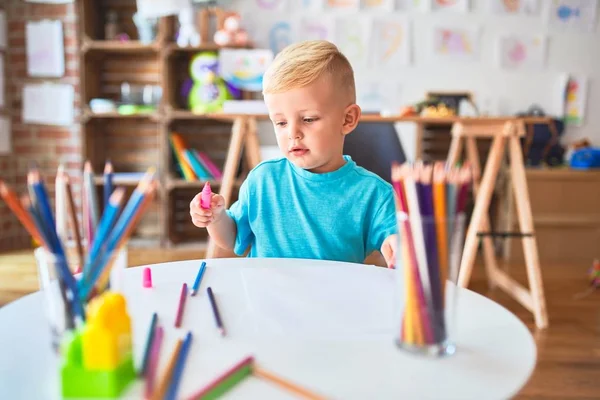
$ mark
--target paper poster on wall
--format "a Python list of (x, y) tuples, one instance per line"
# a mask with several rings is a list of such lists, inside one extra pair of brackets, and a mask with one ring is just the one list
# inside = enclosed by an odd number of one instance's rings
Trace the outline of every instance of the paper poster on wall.
[(283, 11), (287, 10), (288, 4), (288, 0), (254, 0), (257, 6), (261, 9), (267, 11)]
[(333, 10), (339, 10), (354, 11), (359, 10), (360, 4), (360, 0), (327, 0), (327, 8)]
[(376, 67), (395, 67), (408, 65), (410, 62), (410, 51), (411, 41), (409, 21), (405, 18), (399, 17), (378, 17), (373, 19), (371, 31), (371, 38), (369, 60), (371, 66)]
[(469, 0), (431, 0), (430, 9), (434, 12), (450, 12), (465, 13), (469, 11)]
[(324, 40), (333, 41), (333, 29), (334, 23), (332, 17), (302, 17), (299, 22), (298, 29), (298, 41), (313, 40)]
[(74, 89), (72, 85), (64, 84), (58, 84), (44, 83), (42, 84), (26, 84), (23, 86), (22, 101), (22, 113), (24, 123), (66, 126), (73, 124), (74, 112)]
[(438, 26), (434, 28), (433, 37), (433, 44), (432, 53), (435, 58), (446, 60), (467, 61), (473, 61), (479, 59), (480, 47), (480, 31), (478, 27), (465, 28)]
[(275, 55), (277, 54), (286, 47), (295, 41), (295, 37), (293, 27), (290, 21), (283, 20), (279, 20), (271, 24), (272, 25), (268, 28), (267, 35), (268, 46)]
[(393, 11), (395, 7), (395, 0), (362, 0), (362, 8), (366, 10), (373, 11)]
[(6, 15), (5, 11), (1, 10), (0, 11), (0, 49), (5, 49), (7, 45), (7, 26)]
[(28, 74), (33, 77), (60, 77), (64, 76), (65, 66), (64, 43), (62, 22), (57, 20), (52, 21), (46, 20), (34, 22), (27, 22), (26, 29), (27, 67)]
[(540, 11), (540, 5), (539, 0), (512, 0), (508, 1), (504, 0), (486, 0), (486, 4), (489, 8), (489, 10), (492, 14), (503, 15), (528, 15), (530, 16), (539, 15)]
[(338, 18), (335, 22), (335, 29), (334, 42), (340, 50), (349, 60), (353, 65), (361, 65), (365, 63), (367, 55), (367, 48), (368, 28), (367, 21), (363, 19), (355, 17), (349, 17), (345, 18)]
[(295, 0), (296, 2), (296, 7), (294, 8), (304, 11), (321, 11), (324, 9), (325, 1), (327, 0)]
[(8, 154), (12, 152), (11, 130), (11, 126), (10, 119), (5, 116), (0, 116), (0, 154)]
[(136, 0), (137, 8), (137, 12), (141, 16), (148, 18), (154, 18), (172, 15), (176, 15), (181, 11), (190, 8), (191, 5), (190, 0)]
[(357, 104), (360, 106), (363, 113), (381, 113), (387, 115), (397, 114), (401, 106), (401, 86), (396, 82), (386, 82), (379, 79), (362, 79), (358, 78), (356, 84)]
[(577, 126), (583, 125), (585, 115), (587, 91), (587, 78), (580, 75), (570, 75), (566, 91), (566, 99), (565, 122), (572, 125)]
[(430, 0), (397, 0), (395, 3), (397, 10), (406, 11), (429, 12), (431, 7)]
[(225, 81), (242, 90), (251, 91), (261, 91), (264, 73), (273, 60), (273, 51), (262, 49), (222, 49), (219, 53), (219, 74)]
[(598, 0), (553, 0), (549, 9), (549, 22), (552, 27), (563, 30), (568, 30), (584, 32), (590, 32), (595, 29), (598, 4)]
[(542, 35), (530, 36), (532, 35), (523, 35), (511, 34), (501, 36), (498, 41), (498, 55), (500, 67), (507, 69), (540, 69), (544, 67), (546, 54), (546, 38)]

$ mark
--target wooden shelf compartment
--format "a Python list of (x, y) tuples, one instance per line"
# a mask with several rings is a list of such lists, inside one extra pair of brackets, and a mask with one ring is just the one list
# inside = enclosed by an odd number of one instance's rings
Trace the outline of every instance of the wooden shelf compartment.
[(117, 15), (118, 33), (125, 33), (129, 36), (130, 40), (135, 41), (139, 39), (138, 32), (132, 17), (137, 12), (136, 0), (80, 0), (80, 7), (81, 25), (82, 27), (81, 32), (84, 36), (94, 40), (105, 40), (105, 28), (106, 18), (109, 12), (114, 11)]
[[(184, 121), (176, 120), (169, 123), (165, 146), (167, 147), (167, 154), (168, 175), (174, 177), (173, 181), (177, 185), (181, 186), (184, 181), (177, 171), (176, 164), (170, 145), (168, 135), (172, 132), (176, 132), (181, 136), (187, 147), (205, 153), (218, 168), (223, 172), (231, 135), (232, 122), (228, 121), (208, 120), (200, 120)], [(197, 183), (191, 182), (192, 186)], [(172, 187), (169, 183), (167, 186)]]
[[(116, 173), (146, 172), (148, 168), (153, 167), (159, 171), (163, 168), (159, 163), (160, 145), (158, 124), (145, 120), (114, 120), (108, 119), (104, 120), (98, 119), (85, 125), (83, 135), (83, 160), (89, 159), (98, 178), (101, 179), (98, 175), (102, 174), (106, 160), (111, 160)], [(134, 185), (134, 182), (129, 182), (128, 185)]]
[(84, 40), (81, 47), (83, 52), (99, 52), (122, 53), (148, 53), (153, 54), (159, 52), (160, 48), (159, 43), (146, 44), (139, 41), (122, 41), (112, 40), (108, 41), (102, 40)]

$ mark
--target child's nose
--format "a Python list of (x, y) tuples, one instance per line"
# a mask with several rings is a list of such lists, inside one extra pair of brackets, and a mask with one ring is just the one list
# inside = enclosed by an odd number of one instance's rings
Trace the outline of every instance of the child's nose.
[(290, 123), (288, 127), (288, 136), (289, 140), (301, 139), (302, 138), (302, 134), (300, 126), (300, 124), (296, 123)]

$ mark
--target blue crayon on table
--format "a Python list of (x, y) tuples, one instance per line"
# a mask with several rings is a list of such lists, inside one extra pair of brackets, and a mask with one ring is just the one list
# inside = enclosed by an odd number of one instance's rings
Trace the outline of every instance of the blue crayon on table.
[(199, 289), (200, 284), (206, 268), (206, 263), (207, 262), (203, 261), (199, 269), (195, 280), (193, 286), (191, 293), (191, 296), (195, 296)]
[(150, 326), (148, 332), (146, 344), (142, 361), (139, 373), (140, 376), (145, 376), (147, 371), (150, 353), (155, 335), (156, 331), (157, 319), (157, 314), (158, 313), (154, 312), (151, 321)]

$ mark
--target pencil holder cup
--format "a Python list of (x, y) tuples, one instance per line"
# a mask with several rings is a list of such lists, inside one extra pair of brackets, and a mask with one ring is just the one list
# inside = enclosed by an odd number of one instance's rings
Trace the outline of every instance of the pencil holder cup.
[(37, 248), (34, 252), (37, 267), (40, 292), (42, 293), (45, 312), (49, 325), (51, 340), (51, 344), (55, 351), (59, 351), (62, 340), (66, 332), (74, 328), (71, 306), (70, 307), (71, 294), (64, 286), (59, 278), (60, 264), (69, 266), (65, 258), (49, 252), (43, 248)]
[(464, 214), (456, 214), (453, 218), (415, 217), (403, 212), (397, 212), (398, 234), (398, 248), (395, 269), (395, 325), (394, 339), (397, 346), (404, 350), (424, 355), (437, 357), (454, 354), (456, 347), (453, 341), (455, 337), (456, 285), (458, 278), (458, 271), (462, 255), (465, 219)]

